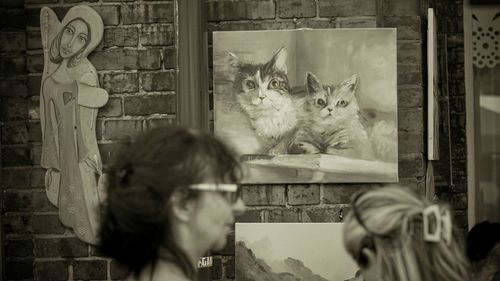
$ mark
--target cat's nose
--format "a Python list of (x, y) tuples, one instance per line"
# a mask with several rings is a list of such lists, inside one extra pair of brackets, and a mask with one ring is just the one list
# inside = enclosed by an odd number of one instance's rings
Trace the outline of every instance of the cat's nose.
[(258, 97), (262, 100), (264, 100), (265, 97), (261, 96)]
[(331, 108), (327, 108), (329, 112), (332, 112), (334, 110)]

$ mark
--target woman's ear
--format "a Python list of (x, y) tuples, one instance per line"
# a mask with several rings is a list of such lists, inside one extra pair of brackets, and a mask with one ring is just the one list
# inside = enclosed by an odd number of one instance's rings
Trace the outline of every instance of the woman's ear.
[(174, 219), (184, 222), (190, 221), (193, 213), (196, 208), (196, 200), (187, 197), (187, 194), (176, 191), (172, 195), (170, 199), (171, 208)]

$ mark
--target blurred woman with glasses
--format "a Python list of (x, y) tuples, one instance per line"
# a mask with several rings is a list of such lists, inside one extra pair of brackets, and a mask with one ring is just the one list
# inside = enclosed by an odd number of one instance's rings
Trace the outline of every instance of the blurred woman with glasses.
[(182, 281), (195, 279), (197, 262), (207, 251), (223, 249), (227, 241), (227, 235), (233, 228), (235, 216), (244, 212), (245, 206), (239, 195), (238, 183), (241, 177), (241, 168), (236, 156), (229, 148), (210, 134), (180, 127), (170, 126), (155, 129), (140, 136), (129, 146), (119, 154), (108, 173), (107, 197), (105, 201), (101, 220), (99, 249), (104, 253), (127, 267), (132, 272), (126, 281), (159, 280)]

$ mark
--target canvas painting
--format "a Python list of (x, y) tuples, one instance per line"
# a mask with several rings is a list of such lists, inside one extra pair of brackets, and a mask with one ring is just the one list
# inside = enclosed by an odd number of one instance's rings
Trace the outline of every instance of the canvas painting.
[(345, 250), (343, 244), (341, 223), (237, 223), (235, 237), (235, 268), (236, 280), (243, 281), (263, 280), (272, 281), (306, 280), (311, 281), (359, 281), (363, 280), (360, 270), (356, 264)]
[(214, 91), (214, 133), (230, 144), (241, 155), (247, 169), (243, 183), (303, 183), (326, 182), (393, 182), (398, 181), (397, 106), (396, 29), (335, 29), (313, 30), (257, 31), (213, 32)]

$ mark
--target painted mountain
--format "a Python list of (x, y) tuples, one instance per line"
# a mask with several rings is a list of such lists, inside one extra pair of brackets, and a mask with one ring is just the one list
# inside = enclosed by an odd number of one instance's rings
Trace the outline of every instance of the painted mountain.
[(303, 264), (303, 262), (297, 259), (289, 258), (283, 261), (279, 261), (273, 262), (273, 268), (262, 259), (256, 257), (252, 250), (248, 248), (243, 241), (236, 241), (236, 279), (239, 281), (315, 281), (331, 281), (313, 273), (313, 272)]

